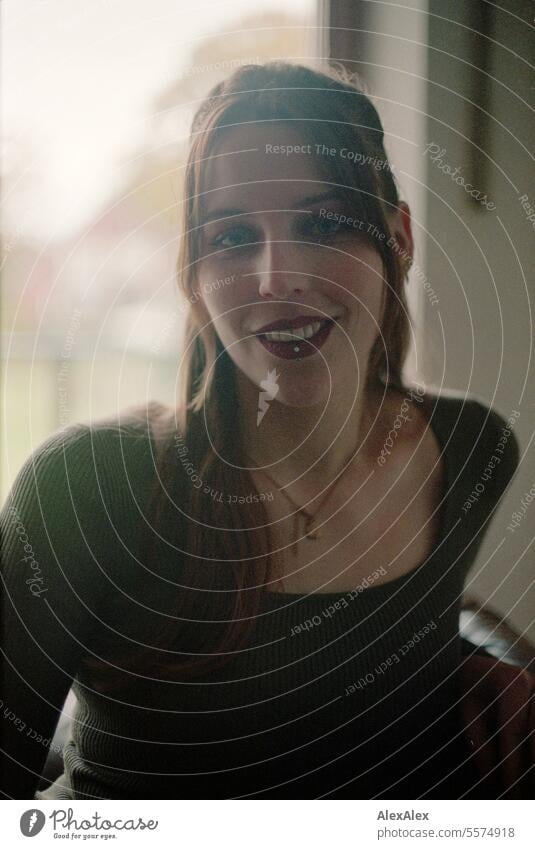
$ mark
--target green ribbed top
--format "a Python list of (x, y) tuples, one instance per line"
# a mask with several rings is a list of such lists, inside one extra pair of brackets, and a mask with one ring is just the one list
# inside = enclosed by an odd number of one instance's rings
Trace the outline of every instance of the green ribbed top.
[[(440, 536), (430, 558), (407, 574), (377, 586), (372, 572), (367, 585), (348, 593), (286, 594), (267, 592), (248, 645), (221, 672), (183, 683), (141, 678), (129, 696), (102, 694), (85, 675), (83, 657), (104, 656), (108, 639), (130, 648), (137, 641), (147, 646), (163, 615), (173, 615), (173, 583), (180, 583), (180, 559), (150, 573), (137, 554), (155, 470), (151, 423), (170, 410), (157, 402), (123, 411), (120, 417), (73, 425), (47, 438), (22, 465), (2, 511), (4, 603), (4, 645), (8, 660), (3, 666), (2, 707), (3, 748), (2, 791), (7, 798), (457, 798), (475, 783), (469, 753), (459, 716), (456, 669), (463, 660), (458, 625), (463, 585), (497, 503), (518, 464), (519, 443), (502, 416), (478, 398), (451, 392), (428, 398), (430, 423), (442, 448), (447, 479)], [(78, 703), (64, 757), (64, 773), (46, 795), (34, 795), (60, 711), (72, 683)]]

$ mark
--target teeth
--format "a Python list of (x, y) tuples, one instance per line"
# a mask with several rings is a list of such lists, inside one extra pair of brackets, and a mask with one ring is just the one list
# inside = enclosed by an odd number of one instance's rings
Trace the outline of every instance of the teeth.
[(271, 332), (262, 334), (268, 341), (285, 342), (291, 342), (297, 340), (302, 340), (310, 338), (315, 335), (326, 322), (326, 321), (315, 322), (298, 329), (290, 329), (278, 332)]

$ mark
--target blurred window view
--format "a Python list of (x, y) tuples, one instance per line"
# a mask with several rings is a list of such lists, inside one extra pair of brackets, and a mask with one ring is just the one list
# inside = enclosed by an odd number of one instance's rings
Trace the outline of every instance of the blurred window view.
[(178, 201), (191, 116), (199, 100), (218, 81), (240, 65), (277, 58), (309, 62), (316, 52), (317, 0), (273, 0), (187, 3), (174, 0), (49, 0), (42, 2), (3, 0), (2, 184), (2, 279), (3, 424), (2, 501), (24, 459), (49, 434), (76, 421), (91, 421), (151, 398), (173, 403), (181, 322), (175, 272), (179, 234)]

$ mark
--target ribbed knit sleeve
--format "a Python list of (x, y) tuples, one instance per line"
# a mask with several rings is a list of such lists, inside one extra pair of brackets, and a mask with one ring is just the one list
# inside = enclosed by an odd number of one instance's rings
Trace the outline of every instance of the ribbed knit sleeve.
[[(107, 694), (84, 669), (85, 657), (103, 657), (110, 644), (122, 649), (150, 646), (163, 618), (176, 615), (181, 583), (180, 548), (147, 562), (139, 545), (155, 475), (152, 434), (165, 425), (172, 411), (155, 401), (132, 416), (128, 410), (117, 420), (75, 426), (50, 438), (24, 463), (1, 514), (4, 543), (4, 643), (7, 653), (1, 697), (4, 758), (1, 791), (9, 798), (33, 798), (61, 706), (74, 677), (78, 708), (64, 752), (64, 772), (41, 798), (75, 799), (200, 798), (457, 798), (475, 785), (458, 704), (458, 669), (462, 660), (458, 616), (464, 583), (495, 510), (520, 461), (515, 416), (505, 418), (478, 398), (454, 394), (430, 400), (431, 423), (443, 455), (446, 480), (441, 530), (431, 554), (409, 571), (381, 583), (390, 563), (385, 559), (382, 570), (362, 569), (366, 579), (339, 592), (298, 594), (267, 592), (247, 645), (223, 668), (194, 680), (174, 681), (148, 671), (134, 680), (131, 694)], [(177, 515), (168, 512), (153, 530), (166, 539), (175, 539)], [(176, 650), (192, 650), (177, 626)]]
[[(492, 515), (515, 473), (520, 461), (520, 444), (515, 432), (519, 414), (514, 410), (507, 418), (475, 395), (471, 397), (470, 404), (473, 410), (468, 418), (473, 430), (472, 437), (477, 448), (474, 455), (472, 482), (477, 487), (476, 494), (480, 498), (481, 493), (477, 491), (484, 487), (488, 492), (482, 500), (490, 507), (489, 515)], [(477, 475), (478, 466), (480, 470), (479, 479)], [(464, 439), (468, 443), (468, 433)]]
[[(109, 595), (105, 564), (109, 563), (119, 545), (115, 524), (108, 507), (115, 494), (106, 491), (106, 482), (114, 478), (114, 456), (101, 450), (105, 431), (78, 423), (55, 433), (36, 449), (20, 469), (1, 512), (3, 615), (1, 706), (2, 752), (1, 795), (7, 798), (33, 798), (63, 704), (81, 660), (95, 645), (94, 635), (99, 632), (99, 611), (105, 595)], [(110, 474), (102, 474), (107, 464)]]
[(497, 503), (510, 483), (519, 465), (520, 459), (520, 447), (519, 440), (513, 429), (516, 424), (516, 417), (512, 415), (509, 422), (495, 410), (491, 408), (489, 418), (494, 434), (493, 439), (494, 449), (493, 456), (500, 458), (495, 478), (493, 492)]

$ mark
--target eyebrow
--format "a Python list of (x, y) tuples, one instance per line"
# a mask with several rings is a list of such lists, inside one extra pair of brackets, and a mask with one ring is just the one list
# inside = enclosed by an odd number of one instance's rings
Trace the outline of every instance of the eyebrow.
[[(304, 197), (299, 200), (296, 204), (289, 209), (296, 210), (322, 202), (325, 202), (332, 199), (343, 199), (341, 191), (338, 188), (317, 194)], [(215, 220), (252, 213), (249, 211), (237, 208), (219, 208), (208, 212), (202, 219), (201, 224), (204, 225), (215, 219)]]

